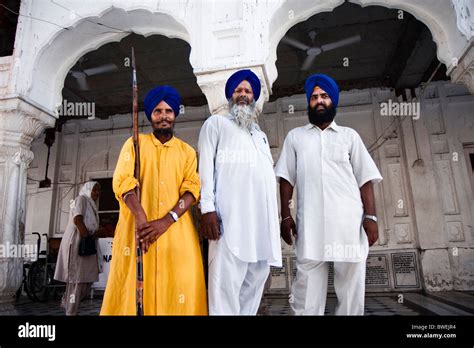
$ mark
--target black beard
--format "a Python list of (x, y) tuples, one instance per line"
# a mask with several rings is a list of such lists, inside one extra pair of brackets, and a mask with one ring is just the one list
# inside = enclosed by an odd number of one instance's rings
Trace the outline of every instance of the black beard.
[(317, 106), (314, 107), (316, 108), (310, 108), (312, 107), (308, 106), (308, 115), (310, 123), (319, 126), (325, 123), (329, 123), (333, 121), (336, 115), (336, 110), (331, 104), (331, 106), (327, 108), (322, 112), (316, 110)]
[(166, 137), (174, 135), (173, 134), (173, 127), (169, 128), (158, 128), (153, 130), (153, 133), (156, 138), (158, 138), (164, 136)]

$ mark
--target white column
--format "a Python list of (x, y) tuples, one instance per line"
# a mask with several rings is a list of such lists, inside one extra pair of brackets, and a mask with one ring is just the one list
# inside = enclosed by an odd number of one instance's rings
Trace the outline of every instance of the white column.
[(451, 79), (454, 83), (462, 83), (467, 86), (468, 89), (471, 94), (474, 94), (474, 38), (472, 38), (467, 46), (467, 48), (462, 55), (459, 60), (455, 59), (453, 62), (453, 67), (451, 71), (448, 70), (448, 74), (450, 75)]
[(42, 133), (44, 129), (54, 126), (55, 118), (19, 98), (0, 99), (0, 241), (1, 250), (0, 261), (0, 314), (13, 313), (12, 303), (14, 294), (21, 284), (23, 268), (23, 260), (20, 255), (11, 253), (12, 247), (19, 251), (20, 247), (24, 242), (25, 210), (27, 169), (34, 156), (30, 149), (32, 140)]
[(455, 83), (462, 83), (466, 85), (471, 94), (474, 94), (474, 23), (473, 25), (474, 17), (473, 11), (474, 9), (474, 2), (467, 0), (452, 0), (452, 4), (456, 15), (456, 26), (459, 31), (467, 41), (459, 52), (455, 52), (454, 56), (450, 64), (447, 64), (447, 73)]

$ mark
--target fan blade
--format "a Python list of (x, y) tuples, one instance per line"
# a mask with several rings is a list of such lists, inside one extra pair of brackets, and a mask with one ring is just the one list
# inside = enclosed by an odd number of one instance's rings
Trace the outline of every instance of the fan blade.
[(328, 44), (320, 46), (323, 51), (327, 51), (331, 50), (345, 46), (359, 42), (360, 42), (361, 38), (359, 34), (354, 36), (350, 37)]
[(307, 71), (311, 67), (314, 62), (315, 59), (317, 55), (308, 55), (304, 62), (303, 63), (301, 67), (302, 72), (303, 71)]
[(289, 45), (302, 50), (306, 50), (305, 51), (311, 47), (307, 45), (289, 37), (285, 37), (287, 36), (283, 37), (282, 42), (283, 42)]
[(118, 68), (115, 64), (111, 63), (110, 63), (108, 64), (107, 64), (91, 68), (87, 69), (84, 69), (84, 73), (88, 76), (90, 76), (104, 73), (118, 70)]
[(89, 87), (86, 78), (86, 74), (82, 72), (76, 71), (72, 71), (71, 73), (74, 78), (75, 78), (77, 83), (80, 90), (89, 90)]

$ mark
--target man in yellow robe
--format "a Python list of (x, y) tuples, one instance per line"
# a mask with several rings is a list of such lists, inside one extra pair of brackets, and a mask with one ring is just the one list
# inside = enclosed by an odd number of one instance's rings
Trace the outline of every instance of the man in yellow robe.
[(140, 154), (140, 180), (141, 202), (137, 199), (134, 190), (138, 183), (134, 176), (135, 155), (132, 137), (128, 139), (122, 148), (113, 178), (113, 190), (120, 204), (120, 213), (113, 243), (111, 268), (101, 310), (101, 315), (136, 315), (136, 263), (135, 240), (135, 220), (138, 224), (139, 238), (146, 244), (143, 259), (144, 281), (143, 297), (144, 315), (207, 315), (206, 292), (202, 259), (198, 236), (189, 209), (199, 198), (200, 180), (197, 171), (196, 153), (193, 148), (173, 135), (175, 116), (179, 115), (180, 97), (176, 90), (168, 86), (161, 86), (150, 91), (145, 99), (145, 112), (152, 125), (153, 133), (139, 135)]

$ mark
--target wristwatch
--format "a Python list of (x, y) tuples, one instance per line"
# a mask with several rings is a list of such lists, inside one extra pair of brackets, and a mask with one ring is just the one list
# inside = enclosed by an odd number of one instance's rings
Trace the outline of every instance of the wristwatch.
[(173, 211), (170, 211), (169, 213), (175, 222), (177, 222), (179, 218), (177, 213)]
[(365, 219), (369, 219), (377, 223), (378, 220), (376, 216), (372, 215), (364, 215), (363, 218)]

